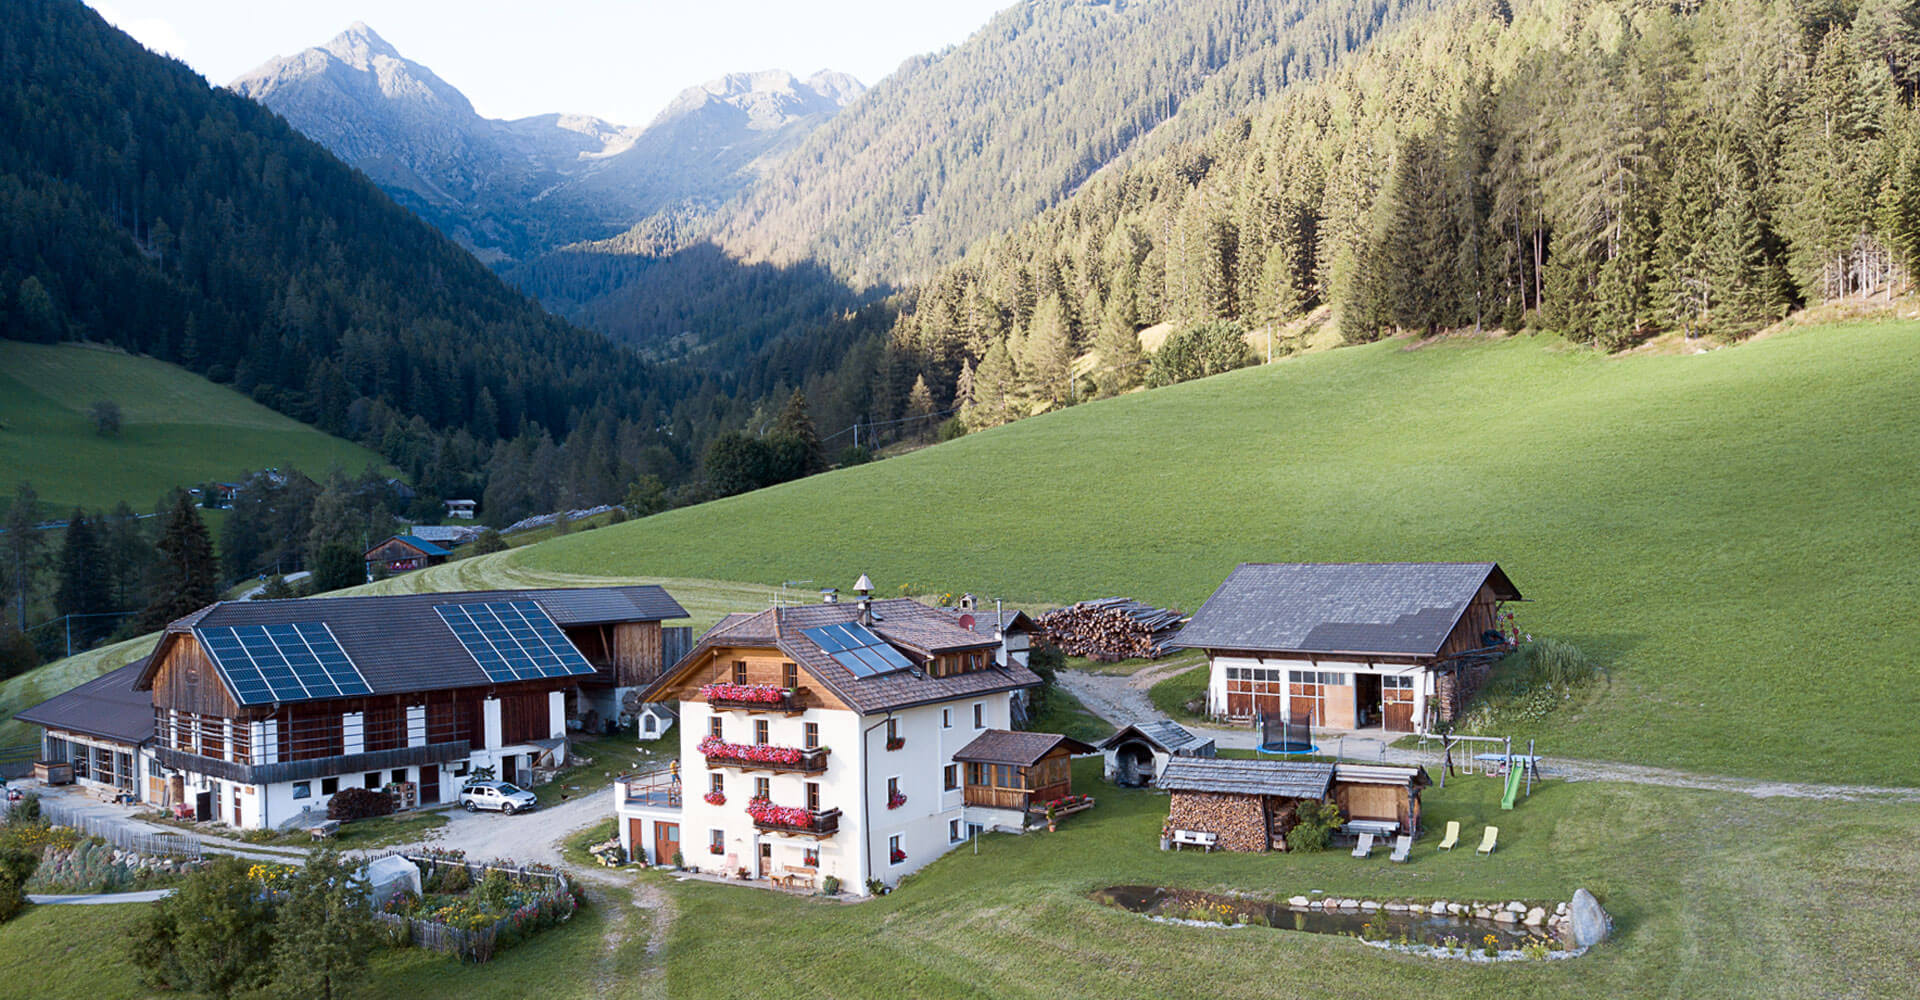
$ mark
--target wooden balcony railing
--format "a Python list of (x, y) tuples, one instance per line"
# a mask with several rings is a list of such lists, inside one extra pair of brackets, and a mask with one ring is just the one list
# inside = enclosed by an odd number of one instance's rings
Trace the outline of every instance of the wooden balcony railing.
[(1011, 789), (980, 785), (967, 785), (964, 790), (964, 803), (969, 806), (1024, 810), (1028, 807), (1030, 792), (1024, 789)]
[(842, 810), (836, 809), (810, 812), (808, 823), (791, 824), (755, 818), (754, 826), (763, 832), (786, 833), (823, 839), (835, 836)]
[[(710, 767), (722, 767), (745, 771), (757, 770), (784, 773), (819, 774), (827, 769), (830, 748), (820, 747), (800, 751), (797, 760), (757, 760), (723, 750), (705, 754), (705, 760)], [(791, 748), (775, 748), (783, 750)]]

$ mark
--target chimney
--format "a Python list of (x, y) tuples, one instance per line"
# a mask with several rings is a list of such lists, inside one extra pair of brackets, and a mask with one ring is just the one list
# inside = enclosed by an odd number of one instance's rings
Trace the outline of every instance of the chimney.
[(838, 592), (836, 588), (824, 588), (821, 592), (822, 604), (838, 604)]
[(873, 585), (869, 577), (863, 573), (856, 582), (854, 586), (858, 597), (859, 619), (863, 625), (871, 621), (871, 593)]
[(962, 609), (971, 610), (975, 608), (976, 604), (976, 599), (974, 595), (970, 593), (963, 593), (960, 599), (959, 604)]

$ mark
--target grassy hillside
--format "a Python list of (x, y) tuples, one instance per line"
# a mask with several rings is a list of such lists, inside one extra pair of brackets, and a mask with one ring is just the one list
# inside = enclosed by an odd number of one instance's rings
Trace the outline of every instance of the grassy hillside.
[[(31, 480), (48, 513), (64, 513), (76, 505), (106, 508), (123, 499), (144, 511), (170, 488), (235, 477), (254, 468), (294, 466), (317, 476), (337, 465), (355, 473), (369, 464), (385, 465), (378, 455), (275, 412), (230, 389), (170, 364), (108, 350), (71, 344), (39, 345), (0, 340), (0, 484), (9, 503), (14, 483)], [(103, 399), (119, 404), (125, 425), (116, 438), (98, 436), (87, 416), (90, 406)]]
[(1611, 686), (1517, 737), (1539, 736), (1544, 754), (1619, 759), (1736, 774), (1911, 784), (1909, 724), (1903, 715), (1911, 649), (1920, 648), (1920, 582), (1909, 562), (1920, 540), (1920, 323), (1879, 321), (1802, 329), (1706, 354), (1606, 358), (1546, 340), (1452, 341), (1409, 352), (1400, 342), (1336, 351), (1058, 412), (909, 455), (515, 551), (508, 558), (531, 569), (591, 574), (648, 573), (768, 582), (802, 578), (846, 583), (868, 571), (885, 592), (966, 590), (1017, 599), (1070, 600), (1120, 592), (1194, 609), (1239, 561), (1498, 559), (1531, 601), (1517, 608), (1524, 629), (1571, 639), (1612, 667)]

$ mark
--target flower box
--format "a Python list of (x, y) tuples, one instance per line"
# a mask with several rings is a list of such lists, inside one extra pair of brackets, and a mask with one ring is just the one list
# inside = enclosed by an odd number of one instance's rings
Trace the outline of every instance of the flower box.
[(704, 794), (704, 801), (711, 805), (720, 806), (725, 804), (726, 800), (724, 793), (715, 791)]
[(709, 735), (697, 745), (697, 749), (706, 759), (709, 767), (732, 767), (750, 770), (792, 771), (806, 773), (817, 773), (826, 769), (828, 749), (823, 747), (805, 750), (768, 744), (732, 744)]
[(712, 707), (726, 709), (743, 709), (751, 711), (776, 711), (795, 712), (803, 710), (795, 702), (795, 690), (767, 684), (714, 683), (701, 686), (698, 693)]
[(907, 799), (903, 792), (895, 791), (890, 794), (887, 803), (887, 808), (890, 810), (897, 809), (906, 803)]
[(749, 802), (746, 810), (757, 828), (765, 831), (792, 833), (822, 837), (830, 836), (837, 832), (840, 811), (836, 809), (816, 812), (805, 808), (775, 806), (768, 799), (757, 797)]
[(905, 851), (901, 849), (894, 849), (890, 854), (890, 859), (891, 863), (896, 864), (902, 863), (907, 859), (907, 855)]
[(896, 751), (902, 749), (905, 743), (904, 737), (900, 736), (895, 736), (886, 740), (884, 748), (888, 751)]

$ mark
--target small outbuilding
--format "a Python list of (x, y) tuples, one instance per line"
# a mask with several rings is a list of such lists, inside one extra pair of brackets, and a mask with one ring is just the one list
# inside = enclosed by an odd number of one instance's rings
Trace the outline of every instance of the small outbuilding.
[(1174, 757), (1158, 778), (1158, 786), (1171, 792), (1167, 832), (1173, 841), (1247, 852), (1286, 849), (1285, 835), (1296, 824), (1296, 809), (1303, 800), (1327, 800), (1333, 780), (1334, 765), (1328, 763), (1188, 757)]
[(367, 881), (371, 898), (377, 906), (392, 898), (397, 893), (408, 890), (418, 897), (422, 891), (421, 871), (415, 863), (400, 855), (388, 855), (370, 860), (361, 871)]
[(968, 821), (987, 827), (1011, 830), (1024, 829), (1031, 814), (1043, 813), (1054, 804), (1056, 816), (1080, 810), (1082, 798), (1074, 796), (1071, 785), (1071, 756), (1096, 752), (1093, 746), (1060, 734), (987, 729), (951, 757), (964, 770), (963, 801), (968, 810)]
[(1123, 787), (1138, 787), (1153, 784), (1174, 757), (1183, 756), (1212, 758), (1216, 755), (1215, 740), (1201, 738), (1171, 720), (1163, 719), (1127, 725), (1099, 745), (1105, 756), (1105, 778)]
[(395, 535), (377, 544), (366, 552), (364, 557), (369, 577), (381, 571), (391, 575), (444, 563), (451, 554), (448, 549), (413, 535)]
[[(1341, 764), (1334, 765), (1331, 788), (1332, 799), (1340, 808), (1349, 825), (1362, 824), (1354, 829), (1388, 835), (1417, 834), (1420, 817), (1420, 791), (1432, 783), (1424, 768), (1415, 766)], [(1380, 824), (1394, 824), (1391, 833)]]

